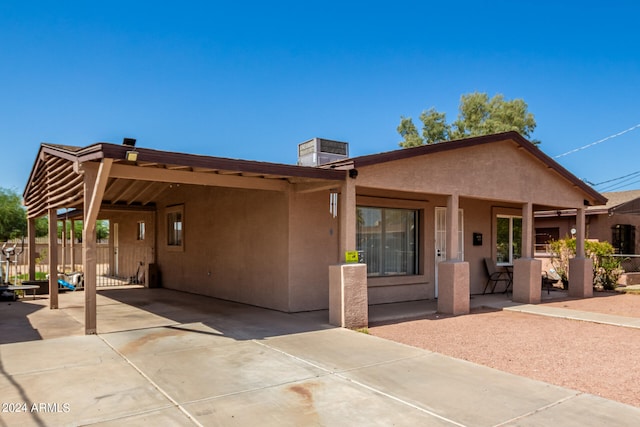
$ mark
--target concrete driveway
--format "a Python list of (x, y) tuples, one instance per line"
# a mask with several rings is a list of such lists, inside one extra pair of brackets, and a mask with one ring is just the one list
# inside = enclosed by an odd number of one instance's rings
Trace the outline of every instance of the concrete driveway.
[[(638, 425), (640, 409), (590, 395), (497, 371), (492, 369), (349, 330), (329, 327), (327, 311), (292, 315), (163, 289), (102, 290), (98, 295), (98, 336), (82, 336), (82, 293), (62, 294), (60, 300), (61, 310), (46, 310), (46, 300), (0, 303), (0, 322), (4, 344), (0, 345), (0, 373), (1, 425), (139, 425), (270, 426), (343, 425), (539, 426)], [(55, 325), (67, 332), (65, 336), (56, 336)]]

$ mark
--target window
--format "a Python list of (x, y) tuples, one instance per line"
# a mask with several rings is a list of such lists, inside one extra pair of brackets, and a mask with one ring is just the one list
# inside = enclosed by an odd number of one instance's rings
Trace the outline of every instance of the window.
[(418, 243), (417, 239), (418, 233), (418, 219), (419, 215), (417, 210), (368, 207), (357, 207), (357, 249), (363, 255), (364, 261), (367, 265), (368, 276), (413, 275), (418, 274)]
[(143, 221), (139, 221), (137, 224), (137, 236), (136, 240), (141, 241), (145, 240), (145, 222)]
[(183, 248), (184, 230), (184, 218), (183, 205), (167, 208), (166, 212), (167, 222), (167, 244), (169, 247), (181, 250)]
[(551, 241), (558, 240), (560, 235), (558, 226), (553, 228), (535, 228), (535, 251), (539, 253), (548, 253), (549, 251), (548, 245)]
[(616, 254), (635, 254), (635, 226), (628, 224), (617, 224), (612, 227), (612, 245), (614, 248)]
[(522, 241), (522, 217), (499, 215), (497, 218), (497, 233), (496, 237), (497, 247), (497, 258), (496, 260), (498, 264), (513, 264), (513, 261), (521, 257)]

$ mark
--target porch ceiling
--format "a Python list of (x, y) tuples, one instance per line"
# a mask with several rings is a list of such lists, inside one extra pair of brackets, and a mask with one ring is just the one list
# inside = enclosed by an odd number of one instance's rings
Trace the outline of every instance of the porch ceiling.
[(29, 219), (47, 214), (48, 209), (70, 208), (81, 209), (84, 202), (83, 164), (108, 158), (113, 160), (101, 206), (144, 207), (152, 206), (159, 196), (173, 184), (184, 184), (281, 191), (312, 192), (336, 187), (346, 176), (344, 171), (221, 158), (137, 148), (138, 162), (128, 162), (125, 154), (133, 148), (111, 144), (97, 144), (85, 148), (43, 144), (33, 168), (23, 196)]

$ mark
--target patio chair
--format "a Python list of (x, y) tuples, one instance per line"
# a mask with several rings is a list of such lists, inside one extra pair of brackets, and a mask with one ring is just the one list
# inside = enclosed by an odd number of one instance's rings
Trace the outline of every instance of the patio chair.
[(496, 287), (499, 282), (505, 282), (507, 291), (511, 283), (511, 278), (507, 271), (502, 271), (498, 269), (494, 260), (490, 258), (484, 258), (485, 265), (488, 276), (488, 278), (483, 291), (483, 296), (486, 292), (486, 291), (490, 284), (492, 284), (491, 293), (494, 293)]
[(542, 274), (542, 288), (546, 287), (548, 294), (550, 293), (550, 289), (553, 288), (556, 283), (561, 279), (557, 272), (556, 272), (553, 268), (548, 271), (543, 271)]

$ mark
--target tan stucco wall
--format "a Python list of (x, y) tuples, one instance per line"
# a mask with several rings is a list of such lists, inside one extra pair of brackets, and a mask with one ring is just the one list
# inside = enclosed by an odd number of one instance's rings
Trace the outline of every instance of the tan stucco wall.
[[(175, 289), (286, 311), (289, 305), (287, 285), (288, 269), (288, 256), (287, 245), (288, 233), (287, 194), (279, 192), (182, 185), (172, 187), (165, 192), (158, 204), (158, 236), (157, 257), (161, 275), (162, 286)], [(174, 251), (166, 245), (166, 207), (179, 204), (184, 205), (184, 251)]]
[(329, 266), (339, 262), (338, 246), (339, 228), (338, 216), (334, 217), (329, 211), (330, 194), (327, 190), (308, 194), (290, 193), (289, 236), (289, 306), (291, 311), (299, 311), (325, 309), (329, 307)]
[(409, 158), (360, 168), (356, 184), (365, 187), (378, 187), (408, 191), (448, 194), (472, 195), (477, 198), (523, 202), (529, 201), (537, 204), (572, 207), (582, 207), (584, 196), (569, 183), (536, 158), (509, 141), (468, 147), (463, 150), (456, 150), (434, 153), (427, 156)]

